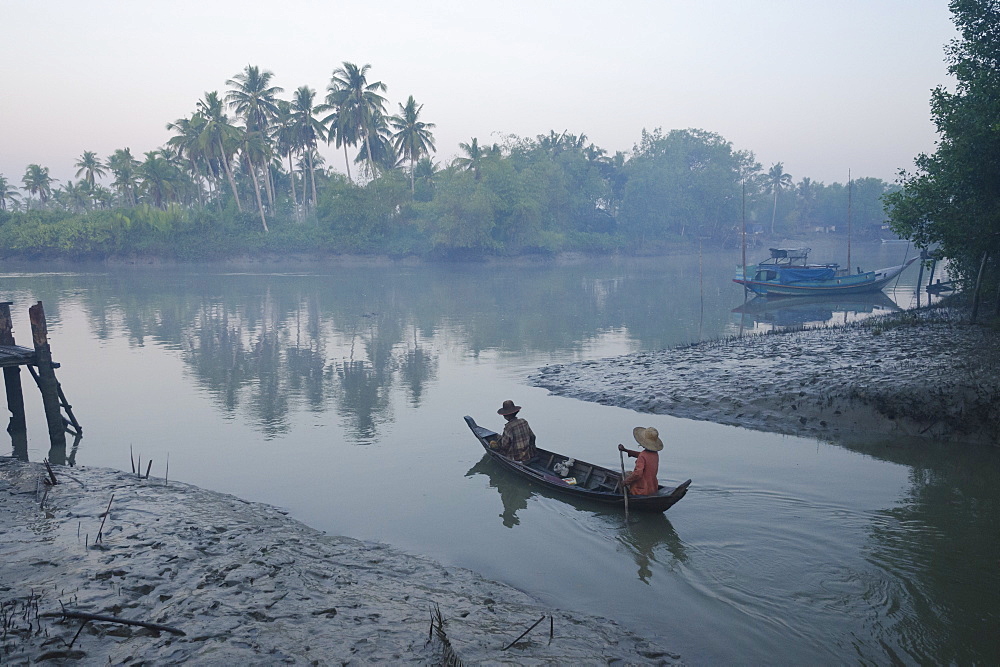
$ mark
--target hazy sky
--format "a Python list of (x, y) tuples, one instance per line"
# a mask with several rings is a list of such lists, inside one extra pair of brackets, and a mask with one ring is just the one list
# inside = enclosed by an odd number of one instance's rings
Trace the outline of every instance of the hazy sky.
[[(19, 187), (27, 164), (39, 163), (61, 182), (76, 178), (74, 164), (86, 149), (104, 157), (127, 146), (138, 159), (170, 138), (165, 124), (191, 114), (205, 91), (226, 91), (226, 81), (250, 63), (273, 72), (287, 99), (298, 86), (309, 85), (323, 98), (333, 70), (344, 61), (371, 65), (370, 79), (386, 83), (390, 114), (411, 94), (424, 106), (421, 120), (435, 123), (436, 159), (445, 164), (458, 153), (458, 142), (493, 143), (508, 134), (531, 137), (553, 130), (583, 134), (610, 153), (631, 149), (645, 129), (701, 128), (721, 134), (738, 149), (753, 150), (765, 169), (780, 160), (797, 182), (803, 176), (826, 182), (846, 182), (848, 174), (894, 180), (898, 168), (910, 168), (917, 152), (934, 150), (935, 135), (928, 108), (930, 88), (948, 82), (942, 47), (956, 35), (944, 0), (729, 0), (419, 1), (191, 0), (147, 1), (75, 0), (0, 0), (0, 172)], [(342, 153), (323, 147), (330, 164), (343, 171)]]

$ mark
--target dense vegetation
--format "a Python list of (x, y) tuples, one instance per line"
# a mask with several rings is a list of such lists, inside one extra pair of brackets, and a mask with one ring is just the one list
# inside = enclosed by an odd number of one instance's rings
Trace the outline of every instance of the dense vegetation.
[[(853, 235), (876, 238), (885, 219), (880, 199), (892, 187), (877, 178), (862, 178), (848, 186), (793, 179), (778, 162), (765, 171), (749, 151), (737, 150), (723, 136), (702, 130), (644, 131), (632, 151), (610, 155), (580, 135), (552, 132), (532, 138), (508, 136), (500, 142), (482, 146), (476, 137), (459, 145), (460, 155), (445, 166), (434, 161), (433, 124), (420, 119), (422, 108), (411, 96), (388, 116), (385, 83), (369, 80), (370, 67), (345, 63), (334, 72), (322, 103), (308, 86), (299, 87), (288, 101), (280, 98), (270, 72), (250, 65), (229, 80), (227, 93), (207, 92), (191, 115), (166, 125), (175, 134), (165, 145), (137, 160), (126, 147), (103, 159), (88, 150), (75, 162), (77, 180), (57, 186), (44, 166), (28, 165), (19, 188), (0, 174), (0, 250), (5, 256), (84, 258), (153, 256), (185, 260), (204, 260), (246, 255), (305, 253), (369, 253), (449, 259), (489, 255), (550, 254), (562, 251), (656, 253), (671, 245), (705, 242), (736, 247), (740, 243), (744, 208), (751, 240), (817, 231), (846, 232), (850, 215)], [(344, 151), (346, 176), (325, 166), (316, 148), (321, 140)]]
[(939, 134), (936, 153), (930, 155), (922, 154), (916, 158), (917, 173), (902, 173), (903, 188), (887, 197), (893, 228), (924, 247), (939, 243), (941, 253), (952, 259), (951, 272), (968, 284), (976, 284), (973, 317), (983, 290), (996, 289), (996, 312), (1000, 314), (1000, 178), (1000, 2), (996, 0), (951, 0), (950, 5), (960, 36), (947, 49), (949, 71), (957, 81), (953, 92), (940, 85), (932, 92), (931, 113)]

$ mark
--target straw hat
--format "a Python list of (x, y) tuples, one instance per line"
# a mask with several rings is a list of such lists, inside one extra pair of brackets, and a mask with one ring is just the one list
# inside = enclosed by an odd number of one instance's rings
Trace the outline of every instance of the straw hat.
[(663, 449), (663, 443), (659, 437), (658, 430), (653, 427), (646, 428), (644, 427), (635, 427), (633, 430), (633, 436), (637, 443), (644, 448), (651, 451), (659, 451)]
[(505, 400), (502, 407), (497, 411), (498, 414), (503, 416), (515, 414), (521, 410), (521, 406), (516, 406), (512, 400)]

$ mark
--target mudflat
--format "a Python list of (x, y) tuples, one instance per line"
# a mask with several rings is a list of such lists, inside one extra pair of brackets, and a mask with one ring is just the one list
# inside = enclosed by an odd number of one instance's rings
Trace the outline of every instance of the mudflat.
[(989, 326), (969, 324), (967, 311), (943, 306), (870, 319), (852, 325), (745, 337), (543, 368), (528, 381), (555, 394), (647, 412), (733, 425), (759, 430), (842, 441), (877, 436), (915, 436), (990, 444), (1000, 444), (1000, 331)]
[[(288, 517), (278, 509), (180, 483), (101, 468), (53, 468), (59, 484), (46, 485), (47, 472), (41, 464), (0, 457), (0, 599), (3, 622), (0, 664), (32, 664), (49, 660), (64, 663), (237, 664), (449, 663), (572, 664), (662, 664), (677, 661), (677, 657), (610, 620), (540, 606), (527, 594), (463, 569), (450, 567), (379, 544), (326, 535)], [(103, 621), (88, 621), (80, 632), (81, 620), (47, 616), (63, 609), (158, 624), (185, 634)], [(511, 647), (503, 649), (541, 618), (545, 619)]]

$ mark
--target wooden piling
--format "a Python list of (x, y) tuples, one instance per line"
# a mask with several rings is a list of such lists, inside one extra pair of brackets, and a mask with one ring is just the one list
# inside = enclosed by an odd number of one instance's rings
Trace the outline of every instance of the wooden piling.
[(58, 381), (55, 376), (50, 347), (47, 338), (47, 325), (41, 301), (29, 308), (29, 313), (38, 374), (37, 382), (42, 396), (44, 410), (46, 417), (52, 450), (61, 451), (64, 458), (66, 447), (66, 426), (61, 411)]
[[(16, 434), (25, 434), (26, 441), (26, 424), (23, 393), (20, 377), (20, 367), (16, 366), (6, 366), (3, 370), (8, 408), (11, 414), (7, 430), (12, 436)], [(10, 308), (11, 302), (0, 302), (0, 346), (15, 346)]]

